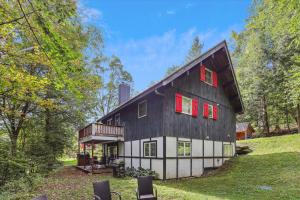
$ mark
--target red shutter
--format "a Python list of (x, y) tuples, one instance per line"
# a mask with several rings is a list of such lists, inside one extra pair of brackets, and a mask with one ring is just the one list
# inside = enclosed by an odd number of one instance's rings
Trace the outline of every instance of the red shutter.
[(175, 104), (175, 111), (181, 113), (182, 111), (182, 95), (178, 93), (176, 93)]
[(196, 98), (192, 100), (192, 115), (193, 117), (197, 117), (198, 115), (198, 98), (197, 100)]
[(213, 71), (213, 86), (216, 87), (218, 86), (218, 80), (217, 73)]
[(213, 119), (216, 120), (218, 119), (218, 108), (216, 104), (214, 104), (213, 107)]
[(208, 103), (204, 103), (203, 106), (203, 117), (208, 118), (209, 112), (209, 107)]
[(205, 75), (205, 66), (203, 65), (201, 65), (200, 70), (200, 79), (201, 81), (205, 81), (206, 80)]

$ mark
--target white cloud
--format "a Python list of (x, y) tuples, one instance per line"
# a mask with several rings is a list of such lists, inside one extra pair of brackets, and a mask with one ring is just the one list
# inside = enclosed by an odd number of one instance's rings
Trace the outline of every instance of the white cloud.
[(196, 5), (193, 3), (188, 2), (185, 6), (186, 9), (190, 8)]
[(90, 22), (96, 20), (98, 20), (102, 18), (102, 13), (101, 11), (94, 8), (86, 7), (88, 6), (84, 5), (81, 1), (78, 4), (78, 10), (80, 15), (83, 22)]
[(176, 14), (175, 10), (167, 10), (166, 13), (168, 15), (172, 15)]
[(204, 42), (204, 51), (212, 47), (222, 40), (230, 38), (228, 32), (232, 30), (229, 26), (228, 30), (221, 32), (216, 29), (211, 29), (203, 31), (199, 31), (194, 27), (193, 27), (184, 32), (180, 33), (174, 29), (161, 34), (140, 39), (133, 39), (116, 42), (114, 39), (112, 43), (107, 43), (107, 48), (106, 50), (109, 55), (115, 54), (121, 59), (125, 67), (133, 76), (137, 89), (141, 90), (147, 87), (151, 81), (157, 81), (164, 77), (167, 68), (173, 65), (180, 65), (184, 63), (185, 58), (195, 36), (199, 36), (200, 40)]

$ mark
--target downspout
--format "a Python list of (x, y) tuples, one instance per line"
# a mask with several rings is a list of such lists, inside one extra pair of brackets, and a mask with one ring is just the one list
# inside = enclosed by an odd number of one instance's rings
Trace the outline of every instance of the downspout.
[[(166, 138), (164, 128), (164, 114), (165, 102), (165, 98), (163, 98), (162, 107), (162, 129), (163, 135), (162, 133), (163, 141), (163, 180), (166, 180)], [(158, 91), (158, 88), (155, 89), (155, 94), (159, 96), (165, 97), (165, 94), (162, 93)]]

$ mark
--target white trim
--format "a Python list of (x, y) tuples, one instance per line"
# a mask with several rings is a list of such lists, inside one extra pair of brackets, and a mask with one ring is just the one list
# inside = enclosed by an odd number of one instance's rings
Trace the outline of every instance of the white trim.
[[(192, 99), (188, 97), (182, 95), (182, 112), (181, 113), (189, 115), (192, 115)], [(190, 101), (190, 113), (184, 112), (183, 105), (183, 100), (184, 98), (189, 101)]]
[[(204, 82), (209, 85), (213, 86), (213, 71), (206, 67), (205, 68), (205, 81)], [(206, 79), (207, 81), (206, 76), (206, 71), (209, 71), (211, 74), (211, 83), (207, 82)]]
[[(153, 158), (157, 157), (157, 142), (156, 140), (154, 141), (145, 141), (143, 144), (143, 156), (146, 157)], [(155, 155), (151, 155), (151, 144), (155, 144)], [(148, 156), (144, 153), (146, 152), (145, 149), (146, 145), (149, 145), (149, 154)]]
[[(192, 142), (191, 141), (187, 141), (179, 140), (177, 143), (177, 156), (180, 157), (191, 157), (192, 153), (192, 149), (191, 148), (192, 148), (191, 144), (192, 146)], [(179, 155), (178, 146), (179, 148), (179, 143), (183, 143), (183, 155)], [(187, 142), (190, 146), (190, 147), (189, 155), (187, 155), (188, 152), (186, 150), (186, 146)]]
[(95, 141), (103, 141), (101, 142), (110, 141), (124, 141), (124, 137), (108, 136), (91, 136), (93, 135), (82, 138), (79, 142), (80, 143), (89, 142), (94, 140)]
[[(146, 116), (147, 116), (147, 100), (145, 100), (139, 103), (138, 104), (138, 119), (142, 118)], [(146, 107), (145, 110), (146, 110), (145, 115), (140, 116), (139, 113), (140, 115), (139, 111), (139, 107), (141, 103), (142, 105), (144, 102), (146, 106), (144, 107)]]
[[(208, 118), (213, 119), (213, 105), (212, 104), (208, 104)], [(210, 112), (210, 111), (211, 111), (212, 112)], [(211, 113), (211, 116), (210, 114)]]

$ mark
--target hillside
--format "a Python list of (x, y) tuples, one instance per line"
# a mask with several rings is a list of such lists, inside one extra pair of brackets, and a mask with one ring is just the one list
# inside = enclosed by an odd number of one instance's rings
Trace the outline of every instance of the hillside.
[[(204, 177), (188, 179), (174, 180), (164, 182), (158, 181), (155, 182), (160, 199), (181, 199), (192, 200), (205, 199), (229, 199), (244, 200), (261, 199), (300, 199), (300, 134), (296, 135), (292, 135), (268, 138), (260, 138), (240, 142), (237, 144), (250, 145), (254, 150), (251, 154), (231, 159), (225, 166), (219, 169), (212, 175)], [(35, 193), (46, 194), (52, 199), (89, 199), (92, 195), (92, 182), (105, 179), (109, 179), (113, 190), (121, 193), (124, 199), (135, 199), (134, 191), (136, 187), (136, 180), (131, 178), (117, 179), (110, 176), (96, 175), (87, 175), (80, 172), (71, 167), (66, 167), (57, 173), (51, 176), (44, 182), (44, 186), (39, 188)]]

